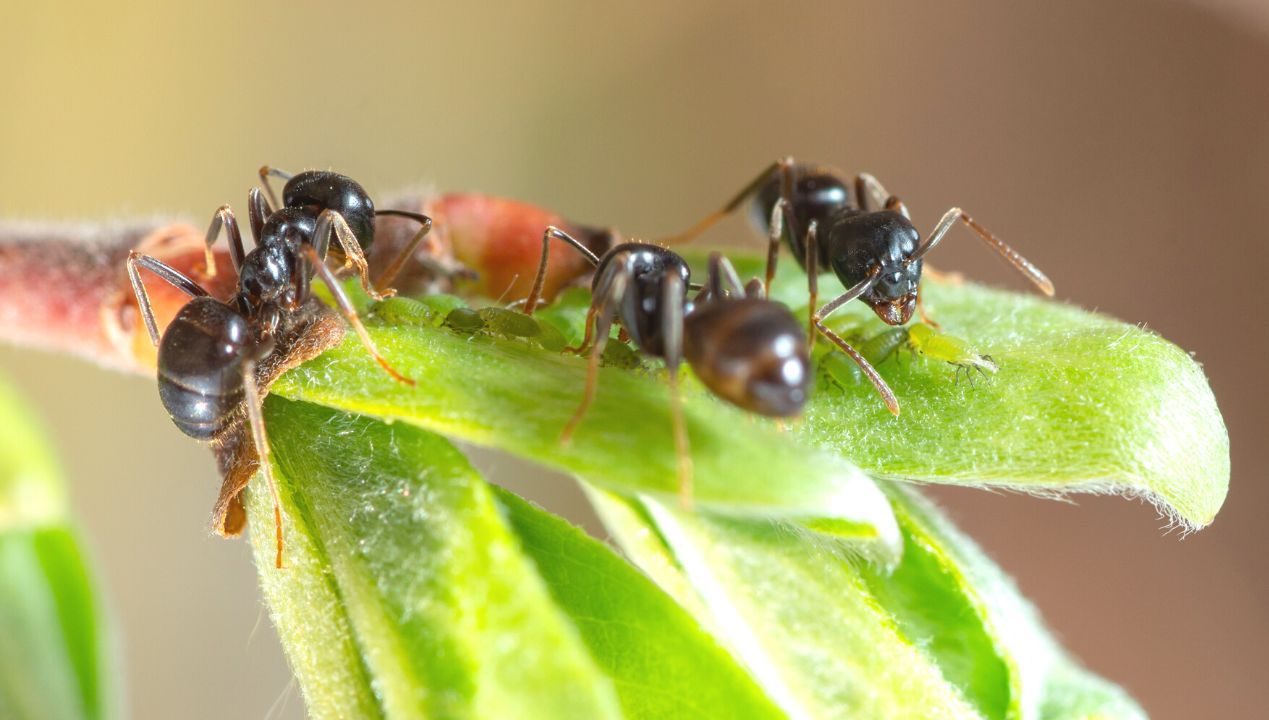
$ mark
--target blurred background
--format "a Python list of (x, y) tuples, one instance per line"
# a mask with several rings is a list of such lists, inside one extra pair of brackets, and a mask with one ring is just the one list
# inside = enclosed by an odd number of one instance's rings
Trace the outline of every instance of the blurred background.
[[(1266, 332), (1253, 313), (1269, 250), (1264, 214), (1269, 183), (1269, 6), (1259, 0), (900, 3), (824, 2), (784, 6), (729, 2), (449, 4), (306, 3), (301, 7), (234, 1), (203, 10), (170, 3), (4, 3), (0, 21), (0, 217), (63, 220), (178, 213), (203, 222), (224, 201), (241, 205), (261, 163), (294, 169), (331, 167), (355, 176), (377, 197), (417, 183), (502, 194), (541, 203), (576, 219), (651, 237), (678, 229), (724, 199), (773, 158), (787, 154), (874, 173), (905, 199), (922, 229), (953, 204), (963, 206), (1052, 275), (1063, 298), (1151, 327), (1198, 356), (1210, 377), (1231, 432), (1234, 471), (1228, 503), (1211, 528), (1187, 538), (1167, 533), (1152, 507), (1118, 498), (1077, 497), (1072, 505), (964, 489), (932, 492), (1019, 582), (1067, 645), (1094, 670), (1123, 685), (1156, 717), (1251, 717), (1268, 703), (1269, 599), (1266, 465)], [(153, 381), (113, 374), (75, 360), (0, 347), (0, 372), (16, 380), (53, 429), (123, 635), (129, 703), (135, 718), (302, 717), (302, 705), (259, 599), (247, 544), (213, 539), (206, 527), (218, 484), (209, 452), (176, 431), (156, 399)], [(587, 520), (567, 482), (503, 458), (482, 458), (492, 475)], [(937, 266), (1023, 289), (1021, 283), (977, 244), (959, 239), (940, 249)], [(738, 221), (724, 229), (740, 242), (757, 243)]]

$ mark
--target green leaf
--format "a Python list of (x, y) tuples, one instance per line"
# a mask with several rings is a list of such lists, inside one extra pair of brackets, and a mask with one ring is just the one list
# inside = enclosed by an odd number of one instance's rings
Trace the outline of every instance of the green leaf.
[[(275, 395), (391, 420), (403, 420), (443, 435), (502, 450), (603, 483), (623, 493), (650, 493), (673, 497), (677, 484), (667, 385), (660, 377), (608, 367), (601, 369), (597, 399), (569, 444), (560, 443), (560, 434), (582, 398), (586, 360), (540, 349), (526, 341), (461, 333), (425, 324), (372, 326), (370, 332), (386, 357), (419, 384), (414, 388), (390, 379), (353, 338), (280, 378), (271, 390)], [(685, 407), (694, 469), (695, 501), (699, 506), (736, 516), (784, 518), (803, 521), (826, 533), (874, 543), (876, 553), (893, 553), (899, 536), (887, 503), (875, 484), (854, 466), (830, 453), (809, 449), (770, 422), (757, 419), (708, 396), (702, 386), (688, 386)]]
[(114, 668), (117, 664), (107, 622), (75, 530), (66, 516), (65, 492), (57, 465), (32, 416), (6, 384), (0, 382), (0, 717), (16, 720), (103, 719), (119, 715), (119, 699)]
[(286, 518), (286, 569), (273, 570), (271, 498), (256, 481), (248, 498), (253, 541), (266, 597), (313, 716), (317, 717), (631, 717), (779, 717), (747, 675), (689, 616), (623, 560), (576, 529), (504, 491), (492, 491), (448, 441), (420, 429), (271, 397), (265, 408)]
[(776, 524), (688, 514), (654, 500), (632, 501), (597, 490), (590, 491), (603, 517), (624, 549), (654, 578), (725, 637), (761, 683), (791, 717), (930, 717), (1005, 718), (1144, 717), (1119, 689), (1078, 669), (1059, 649), (1011, 583), (969, 542), (912, 493), (891, 489), (905, 542), (903, 560), (892, 573), (846, 555), (815, 537)]
[[(1003, 487), (1047, 496), (1072, 492), (1111, 493), (1148, 499), (1186, 530), (1210, 524), (1226, 497), (1230, 472), (1228, 434), (1202, 369), (1187, 353), (1150, 331), (1069, 305), (1031, 295), (989, 289), (978, 284), (925, 281), (922, 289), (927, 309), (947, 334), (963, 339), (1000, 368), (992, 377), (956, 378), (956, 369), (944, 362), (900, 355), (877, 368), (898, 397), (903, 412), (892, 418), (868, 383), (844, 387), (821, 382), (796, 434), (809, 444), (835, 450), (875, 477), (963, 485)], [(840, 332), (872, 336), (887, 329), (864, 303), (852, 301), (832, 316), (830, 324)], [(782, 266), (772, 294), (805, 311), (805, 276), (788, 260)], [(832, 294), (837, 282), (821, 282), (822, 301)], [(752, 259), (744, 268), (755, 271)]]
[(769, 718), (784, 717), (752, 680), (694, 619), (622, 558), (566, 522), (535, 507), (507, 491), (494, 488), (510, 522), (557, 602), (578, 628), (597, 662), (613, 677), (627, 718)]

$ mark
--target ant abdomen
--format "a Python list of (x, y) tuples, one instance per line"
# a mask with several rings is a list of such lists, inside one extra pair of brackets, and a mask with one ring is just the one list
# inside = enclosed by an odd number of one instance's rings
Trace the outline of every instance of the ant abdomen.
[(704, 303), (685, 316), (684, 355), (702, 382), (716, 394), (741, 408), (767, 416), (790, 417), (800, 413), (810, 393), (811, 374), (806, 336), (800, 322), (778, 303), (758, 298), (737, 298), (724, 302)]
[[(794, 167), (790, 201), (793, 227), (785, 229), (795, 237), (800, 237), (814, 220), (822, 228), (827, 225), (830, 217), (841, 208), (855, 208), (855, 200), (850, 187), (839, 172), (825, 166), (798, 163)], [(764, 236), (769, 233), (772, 212), (782, 195), (782, 177), (778, 174), (773, 174), (758, 191), (750, 205), (751, 220)], [(799, 265), (805, 267), (804, 248), (795, 243), (791, 248)], [(828, 268), (828, 259), (825, 251), (826, 245), (820, 244), (820, 268)]]
[(331, 171), (304, 171), (295, 175), (288, 180), (283, 189), (283, 205), (289, 208), (305, 208), (314, 219), (324, 210), (333, 210), (343, 217), (363, 250), (367, 250), (373, 244), (375, 210), (373, 202), (368, 194), (360, 184), (348, 177)]
[(163, 335), (158, 350), (158, 390), (164, 406), (179, 429), (186, 434), (200, 440), (211, 440), (226, 426), (244, 399), (243, 364), (255, 342), (247, 319), (222, 302), (210, 297), (195, 297), (183, 307)]

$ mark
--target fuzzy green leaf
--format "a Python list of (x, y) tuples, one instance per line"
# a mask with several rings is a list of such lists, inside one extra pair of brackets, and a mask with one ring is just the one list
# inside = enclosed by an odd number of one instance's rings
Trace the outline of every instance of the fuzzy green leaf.
[(96, 720), (117, 716), (119, 708), (114, 653), (107, 622), (75, 530), (67, 518), (64, 487), (57, 466), (33, 416), (6, 385), (0, 382), (0, 717), (15, 720)]
[(273, 570), (270, 498), (256, 480), (248, 500), (258, 565), (273, 615), (314, 717), (627, 717), (779, 717), (745, 672), (690, 617), (627, 563), (574, 528), (504, 491), (491, 491), (450, 443), (426, 431), (273, 397), (267, 401), (267, 418), (287, 521), (287, 569)]
[[(372, 326), (370, 331), (379, 347), (399, 370), (418, 381), (416, 388), (394, 381), (379, 368), (353, 338), (279, 379), (271, 392), (281, 396), (386, 419), (406, 421), (443, 435), (502, 450), (594, 480), (623, 493), (651, 493), (673, 497), (677, 483), (667, 387), (661, 377), (614, 367), (601, 368), (598, 397), (570, 443), (561, 443), (560, 434), (580, 401), (586, 370), (585, 360), (541, 349), (528, 342), (460, 332), (426, 323)], [(894, 554), (898, 533), (887, 503), (873, 482), (850, 463), (830, 453), (806, 448), (769, 421), (758, 420), (709, 396), (700, 385), (687, 388), (685, 408), (694, 470), (694, 499), (699, 506), (740, 517), (775, 517), (801, 521), (828, 534), (874, 543), (876, 552)]]
[(1064, 656), (1008, 579), (972, 544), (912, 493), (891, 489), (906, 544), (902, 561), (892, 573), (845, 555), (814, 537), (772, 524), (687, 514), (653, 500), (631, 501), (592, 488), (591, 495), (618, 541), (649, 574), (724, 636), (791, 717), (1138, 718), (1145, 716), (1118, 688), (1086, 673)]
[[(926, 308), (947, 334), (963, 339), (980, 354), (990, 356), (1000, 370), (989, 377), (961, 374), (945, 362), (900, 354), (877, 368), (901, 401), (901, 416), (890, 417), (870, 385), (821, 383), (796, 434), (807, 443), (835, 450), (875, 477), (964, 485), (1000, 487), (1046, 495), (1076, 492), (1108, 493), (1147, 498), (1187, 530), (1210, 524), (1226, 497), (1230, 471), (1228, 434), (1203, 370), (1187, 353), (1150, 331), (1070, 305), (1029, 294), (998, 291), (976, 284), (927, 281), (922, 285)], [(840, 332), (872, 336), (887, 329), (863, 302), (850, 302), (831, 317), (830, 325)], [(772, 294), (805, 312), (805, 275), (785, 261)], [(827, 278), (821, 284), (822, 301), (841, 286)], [(741, 266), (754, 273), (753, 260)]]

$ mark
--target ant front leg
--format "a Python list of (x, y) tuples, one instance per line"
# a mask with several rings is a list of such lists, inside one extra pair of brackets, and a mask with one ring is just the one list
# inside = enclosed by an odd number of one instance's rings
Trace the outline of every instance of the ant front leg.
[[(875, 177), (868, 173), (859, 173), (854, 179), (854, 186), (856, 201), (861, 210), (868, 211), (882, 208), (891, 209), (890, 202), (893, 197)], [(904, 209), (900, 211), (906, 216), (908, 212)]]
[(370, 281), (368, 263), (359, 242), (344, 218), (337, 211), (326, 209), (318, 217), (314, 234), (314, 246), (319, 256), (324, 259), (328, 251), (332, 235), (336, 238), (347, 259), (357, 270), (363, 290), (374, 300), (380, 301), (395, 294), (394, 289), (379, 293)]
[[(673, 272), (666, 276), (662, 297), (664, 312), (662, 319), (662, 330), (665, 362), (667, 366), (670, 395), (672, 428), (675, 445), (679, 503), (684, 510), (691, 509), (693, 494), (693, 469), (683, 405), (679, 371), (683, 356), (684, 299), (685, 291), (681, 277)], [(711, 258), (711, 275), (718, 275), (716, 258), (722, 257), (715, 253)], [(721, 291), (715, 300), (722, 300)]]
[(953, 224), (959, 220), (972, 230), (990, 247), (1035, 285), (1043, 293), (1048, 296), (1053, 296), (1055, 292), (1054, 285), (1042, 271), (1010, 246), (993, 235), (959, 208), (952, 208), (947, 211), (927, 238), (904, 263), (910, 264), (921, 259), (933, 249), (942, 240)]
[(263, 417), (262, 400), (255, 377), (256, 365), (254, 361), (248, 360), (243, 363), (243, 376), (246, 413), (261, 471), (263, 475), (272, 498), (275, 522), (276, 550), (275, 567), (279, 569), (283, 568), (284, 543), (283, 522), (280, 496), (272, 470), (270, 459), (270, 451)]
[[(215, 259), (212, 249), (219, 236), (223, 225), (229, 238), (231, 262), (236, 273), (241, 267), (245, 254), (240, 231), (235, 217), (230, 205), (226, 204), (217, 209), (211, 221), (205, 240), (205, 266), (208, 277), (215, 277), (217, 271)], [(258, 231), (253, 230), (255, 237), (259, 237)], [(254, 216), (252, 221), (254, 229)]]
[(270, 183), (270, 177), (277, 177), (288, 182), (293, 176), (293, 174), (264, 164), (258, 171), (258, 175), (268, 196), (271, 205), (275, 207), (281, 207)]
[(761, 173), (742, 189), (722, 207), (706, 216), (685, 231), (662, 239), (658, 243), (666, 245), (686, 243), (703, 233), (719, 221), (736, 211), (749, 199), (760, 191), (773, 175), (779, 173), (782, 184), (782, 197), (789, 198), (792, 188), (792, 170), (795, 163), (790, 156), (780, 159), (763, 169)]
[[(416, 381), (396, 371), (383, 357), (359, 317), (356, 310), (333, 272), (325, 264), (314, 247), (302, 244), (301, 250), (313, 270), (328, 287), (349, 324), (354, 329), (365, 349), (387, 373), (397, 381), (410, 386), (416, 386)], [(306, 298), (307, 292), (299, 296), (299, 301), (303, 302)]]
[(857, 364), (868, 378), (884, 401), (889, 411), (894, 415), (899, 415), (900, 410), (898, 402), (893, 392), (870, 363), (844, 339), (839, 336), (823, 323), (826, 318), (846, 303), (857, 298), (866, 292), (875, 283), (879, 268), (875, 266), (869, 276), (815, 312), (812, 318), (814, 326)]
[(145, 268), (178, 289), (192, 297), (202, 297), (211, 295), (204, 288), (174, 268), (151, 256), (141, 254), (132, 249), (129, 253), (126, 265), (130, 282), (138, 303), (143, 320), (154, 345), (158, 346), (160, 337), (153, 308), (139, 272), (140, 268)]
[[(375, 283), (375, 289), (384, 296), (390, 296), (395, 294), (395, 290), (391, 288), (390, 284), (413, 255), (419, 246), (432, 229), (433, 223), (432, 219), (424, 214), (400, 210), (389, 210), (375, 210), (375, 216), (391, 216), (402, 217), (414, 220), (420, 223), (420, 228), (402, 250), (396, 256)], [(439, 248), (433, 244), (430, 249), (432, 255), (439, 254)]]
[(569, 443), (575, 430), (593, 402), (597, 389), (598, 375), (602, 354), (611, 333), (611, 328), (627, 286), (629, 272), (624, 264), (613, 265), (603, 275), (592, 300), (592, 306), (587, 318), (587, 339), (591, 337), (592, 320), (594, 329), (594, 342), (590, 349), (583, 399), (563, 430), (560, 439), (562, 443)]

